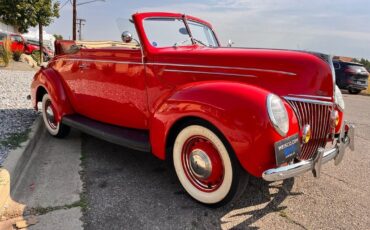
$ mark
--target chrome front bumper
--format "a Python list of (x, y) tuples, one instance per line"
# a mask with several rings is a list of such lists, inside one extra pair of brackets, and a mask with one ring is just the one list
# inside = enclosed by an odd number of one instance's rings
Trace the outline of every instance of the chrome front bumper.
[(315, 177), (320, 177), (321, 166), (329, 161), (334, 159), (335, 166), (337, 165), (342, 161), (346, 148), (349, 147), (353, 152), (354, 148), (354, 133), (355, 127), (344, 122), (337, 143), (334, 148), (325, 151), (323, 148), (319, 148), (314, 158), (309, 160), (306, 160), (280, 167), (267, 170), (262, 173), (262, 178), (267, 181), (275, 181), (282, 180), (300, 175), (306, 172), (311, 170)]

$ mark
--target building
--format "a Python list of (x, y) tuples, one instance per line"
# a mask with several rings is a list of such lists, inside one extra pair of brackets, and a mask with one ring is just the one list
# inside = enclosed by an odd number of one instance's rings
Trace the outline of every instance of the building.
[(17, 31), (14, 26), (8, 25), (4, 23), (0, 20), (0, 31), (3, 32), (12, 33), (16, 33)]
[(353, 60), (353, 58), (351, 57), (338, 56), (334, 56), (333, 59), (336, 60), (346, 62), (352, 62)]

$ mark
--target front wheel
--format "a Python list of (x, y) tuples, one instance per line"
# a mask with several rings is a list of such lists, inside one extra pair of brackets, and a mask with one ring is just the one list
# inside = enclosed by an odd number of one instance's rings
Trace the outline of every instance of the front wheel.
[(236, 200), (244, 191), (248, 181), (248, 175), (241, 167), (232, 150), (228, 146), (226, 141), (218, 131), (209, 125), (189, 125), (182, 129), (177, 136), (173, 148), (173, 162), (176, 173), (181, 184), (190, 196), (201, 203), (216, 207), (221, 206)]
[(348, 90), (350, 94), (359, 94), (361, 91), (362, 90), (354, 89), (350, 89)]
[(70, 127), (65, 125), (60, 122), (57, 122), (55, 118), (55, 114), (56, 114), (54, 106), (50, 98), (49, 94), (45, 94), (42, 99), (42, 115), (45, 127), (49, 133), (50, 134), (55, 137), (62, 138), (68, 135), (70, 131)]

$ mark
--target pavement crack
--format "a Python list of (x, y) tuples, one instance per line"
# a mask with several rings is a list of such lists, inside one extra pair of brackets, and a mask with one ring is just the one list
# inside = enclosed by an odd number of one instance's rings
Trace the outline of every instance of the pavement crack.
[(81, 207), (81, 209), (84, 204), (83, 205), (83, 201), (79, 200), (71, 204), (68, 204), (59, 206), (41, 207), (37, 207), (29, 208), (25, 211), (25, 215), (24, 216), (38, 215), (42, 215), (55, 211), (64, 209), (71, 209), (77, 207)]
[(81, 134), (81, 151), (80, 164), (81, 170), (79, 171), (80, 177), (82, 184), (82, 190), (80, 194), (80, 200), (82, 204), (81, 207), (82, 215), (81, 220), (83, 224), (83, 227), (86, 228), (86, 218), (88, 206), (87, 189), (86, 180), (87, 182), (86, 175), (86, 162), (87, 154), (85, 151), (86, 139), (86, 135)]
[(308, 230), (308, 228), (304, 226), (304, 225), (300, 223), (288, 216), (286, 212), (283, 210), (282, 209), (279, 213), (280, 216), (286, 219), (291, 223), (296, 225), (302, 228), (303, 229)]
[(329, 177), (337, 180), (346, 184), (346, 185), (350, 185), (350, 183), (340, 178), (336, 177), (324, 172), (320, 172), (323, 174)]

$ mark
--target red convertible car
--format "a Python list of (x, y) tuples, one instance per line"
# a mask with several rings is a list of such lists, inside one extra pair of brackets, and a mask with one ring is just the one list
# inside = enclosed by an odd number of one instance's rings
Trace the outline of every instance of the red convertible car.
[(40, 101), (43, 119), (48, 132), (55, 137), (65, 137), (72, 127), (110, 142), (141, 151), (150, 152), (161, 159), (171, 161), (180, 182), (189, 195), (199, 202), (213, 206), (220, 206), (235, 200), (244, 191), (250, 176), (261, 177), (267, 181), (283, 180), (311, 171), (317, 178), (320, 174), (321, 165), (332, 160), (337, 164), (341, 163), (346, 147), (354, 148), (354, 127), (343, 120), (344, 103), (340, 92), (335, 85), (335, 74), (331, 57), (323, 54), (285, 50), (233, 48), (222, 47), (211, 25), (207, 22), (192, 16), (174, 13), (151, 12), (134, 14), (131, 20), (138, 35), (138, 40), (133, 39), (132, 34), (126, 31), (122, 33), (122, 42), (102, 42), (60, 41), (56, 43), (56, 56), (35, 75), (32, 85), (32, 101), (36, 110)]

